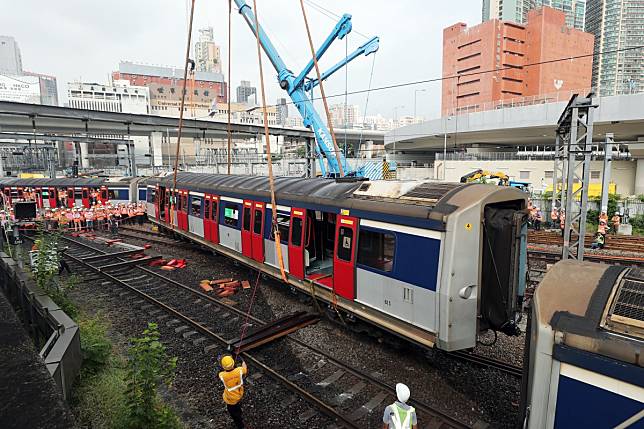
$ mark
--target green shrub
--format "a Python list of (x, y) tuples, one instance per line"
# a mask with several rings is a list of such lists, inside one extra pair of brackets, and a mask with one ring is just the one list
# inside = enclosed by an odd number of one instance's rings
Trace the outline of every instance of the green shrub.
[(83, 372), (88, 375), (94, 374), (104, 367), (108, 361), (111, 353), (112, 347), (111, 342), (107, 336), (107, 324), (101, 319), (100, 314), (92, 318), (85, 318), (79, 321), (81, 346), (81, 350), (83, 357)]
[(173, 381), (177, 358), (168, 358), (165, 347), (159, 340), (160, 336), (157, 325), (150, 322), (142, 337), (132, 339), (132, 344), (128, 351), (129, 355), (126, 398), (128, 411), (127, 426), (132, 429), (158, 428), (162, 429), (169, 428), (177, 428), (181, 427), (180, 421), (171, 409), (163, 404), (157, 397), (157, 387), (162, 383), (170, 385)]

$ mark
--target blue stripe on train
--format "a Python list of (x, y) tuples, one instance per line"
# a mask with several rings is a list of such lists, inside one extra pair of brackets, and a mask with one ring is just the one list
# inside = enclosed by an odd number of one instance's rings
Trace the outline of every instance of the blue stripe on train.
[[(643, 403), (574, 379), (561, 375), (559, 379), (554, 428), (613, 428), (628, 419), (642, 410)], [(629, 429), (644, 428), (644, 419), (629, 426)]]

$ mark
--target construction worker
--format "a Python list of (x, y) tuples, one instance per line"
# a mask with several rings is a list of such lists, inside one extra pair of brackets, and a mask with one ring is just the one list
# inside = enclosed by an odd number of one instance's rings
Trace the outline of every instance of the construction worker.
[(615, 234), (617, 234), (621, 222), (621, 218), (619, 213), (617, 212), (616, 211), (614, 215), (611, 219), (611, 221), (613, 225), (613, 230)]
[(383, 419), (383, 429), (417, 429), (417, 417), (414, 407), (406, 404), (410, 396), (410, 390), (405, 384), (397, 383), (396, 388), (397, 401), (385, 408)]
[(536, 207), (536, 213), (534, 219), (534, 226), (536, 231), (542, 230), (541, 229), (542, 222), (543, 220), (543, 216), (541, 211), (539, 207)]
[(551, 220), (551, 227), (555, 228), (558, 220), (558, 218), (559, 216), (557, 207), (553, 207), (550, 214)]
[(223, 396), (223, 400), (226, 404), (226, 408), (232, 419), (237, 429), (243, 429), (244, 427), (242, 416), (241, 401), (244, 395), (243, 378), (248, 372), (246, 363), (242, 360), (242, 365), (236, 367), (234, 358), (230, 355), (224, 355), (220, 361), (223, 371), (219, 372), (219, 378), (224, 385)]
[(562, 208), (560, 211), (559, 215), (560, 225), (562, 236), (564, 235), (565, 227), (565, 210)]

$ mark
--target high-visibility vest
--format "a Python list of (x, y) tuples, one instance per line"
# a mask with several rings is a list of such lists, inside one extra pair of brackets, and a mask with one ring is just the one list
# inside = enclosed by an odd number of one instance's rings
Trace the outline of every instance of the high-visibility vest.
[(411, 429), (412, 425), (411, 415), (416, 411), (413, 407), (410, 407), (406, 410), (398, 405), (396, 402), (392, 406), (394, 413), (392, 417), (392, 421), (395, 429)]
[[(219, 377), (224, 386), (223, 398), (224, 402), (230, 405), (234, 405), (242, 399), (244, 393), (243, 384), (244, 384), (243, 379), (244, 371), (243, 367), (238, 367), (230, 371), (219, 372)], [(237, 383), (228, 386), (225, 381), (231, 382), (232, 381)], [(239, 381), (235, 380), (235, 375), (239, 375)], [(225, 373), (229, 377), (224, 377)]]

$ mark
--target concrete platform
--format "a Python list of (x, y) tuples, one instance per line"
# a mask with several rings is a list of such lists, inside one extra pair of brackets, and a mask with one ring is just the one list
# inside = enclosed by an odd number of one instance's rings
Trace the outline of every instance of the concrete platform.
[(58, 429), (75, 427), (71, 413), (63, 399), (62, 395), (39, 355), (34, 345), (4, 294), (0, 291), (0, 428), (6, 429), (21, 428), (39, 428)]

